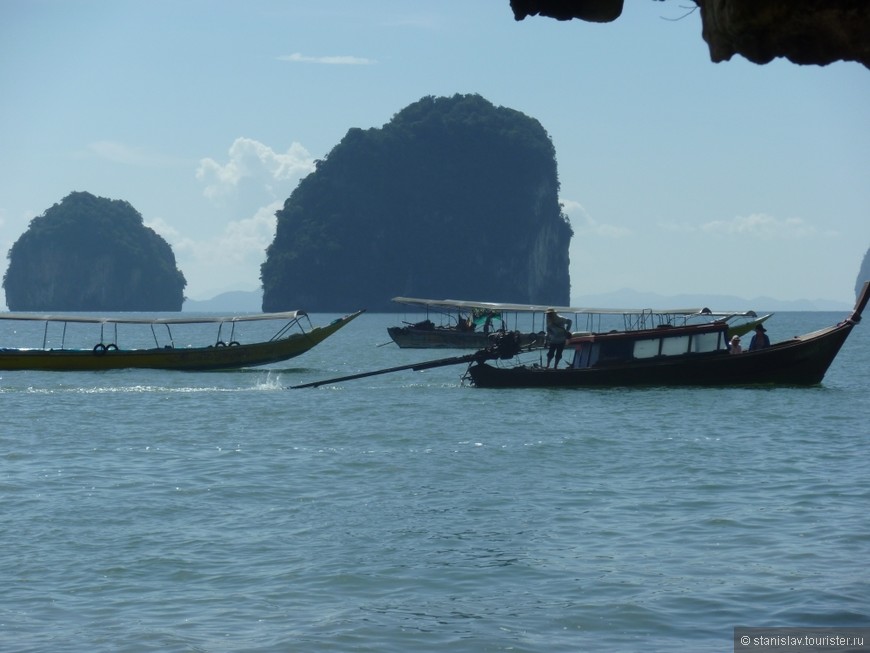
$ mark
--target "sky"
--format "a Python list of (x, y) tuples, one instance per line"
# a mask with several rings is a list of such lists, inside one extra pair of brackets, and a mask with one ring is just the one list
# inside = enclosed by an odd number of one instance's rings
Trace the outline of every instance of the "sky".
[(570, 247), (571, 298), (629, 289), (663, 295), (702, 294), (854, 302), (854, 284), (870, 238), (870, 70), (854, 62), (802, 67), (781, 59), (760, 67), (738, 56), (714, 65), (701, 35), (700, 14), (682, 1), (628, 0), (620, 19), (606, 25), (533, 16), (516, 22), (508, 0), (316, 0), (0, 0), (0, 247), (5, 255), (36, 217), (75, 190), (129, 202), (171, 246), (188, 283), (184, 295), (201, 301), (226, 291), (259, 289), (259, 269), (275, 230), (274, 212), (351, 128), (380, 128), (402, 109), (423, 97), (473, 93), (539, 120), (555, 146), (563, 207), (575, 231)]

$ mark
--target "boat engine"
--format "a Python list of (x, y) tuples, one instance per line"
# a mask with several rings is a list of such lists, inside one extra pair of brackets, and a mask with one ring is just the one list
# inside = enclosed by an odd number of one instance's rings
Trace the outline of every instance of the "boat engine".
[(521, 351), (520, 338), (520, 332), (516, 331), (508, 331), (506, 332), (500, 331), (490, 336), (491, 343), (484, 351), (490, 354), (490, 358), (509, 359), (514, 357)]

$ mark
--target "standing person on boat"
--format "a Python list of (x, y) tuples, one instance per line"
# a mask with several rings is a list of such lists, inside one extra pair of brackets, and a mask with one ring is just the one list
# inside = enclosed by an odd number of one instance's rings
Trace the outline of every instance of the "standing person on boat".
[(492, 313), (487, 313), (484, 324), (483, 329), (484, 334), (488, 335), (491, 331), (493, 318)]
[(740, 343), (740, 336), (734, 335), (731, 340), (729, 344), (729, 353), (733, 354), (737, 354), (742, 353), (742, 347)]
[(753, 351), (769, 347), (770, 343), (769, 337), (766, 334), (766, 330), (762, 324), (757, 324), (755, 327), (755, 333), (750, 342), (749, 351)]
[(563, 353), (565, 343), (569, 335), (572, 321), (559, 315), (552, 307), (547, 310), (546, 328), (549, 345), (546, 368), (550, 368), (550, 362), (555, 358), (554, 369), (556, 369)]

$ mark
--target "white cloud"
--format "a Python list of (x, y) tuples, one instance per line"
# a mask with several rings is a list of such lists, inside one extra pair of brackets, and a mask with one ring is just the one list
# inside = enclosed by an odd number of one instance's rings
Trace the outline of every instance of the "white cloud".
[(195, 177), (207, 184), (203, 194), (210, 199), (218, 200), (234, 193), (243, 181), (250, 181), (252, 185), (260, 187), (269, 194), (269, 199), (273, 199), (282, 194), (287, 196), (300, 178), (314, 170), (314, 158), (301, 144), (294, 142), (285, 154), (277, 153), (269, 147), (253, 139), (240, 137), (236, 139), (229, 149), (229, 159), (224, 165), (210, 158), (202, 158)]
[(160, 220), (150, 222), (148, 225), (172, 244), (173, 249), (195, 259), (198, 265), (234, 263), (243, 263), (255, 258), (258, 263), (264, 260), (266, 249), (273, 239), (276, 227), (275, 212), (283, 206), (283, 201), (277, 201), (267, 206), (261, 207), (252, 217), (226, 224), (222, 232), (213, 237), (202, 240), (196, 240), (184, 236)]
[(745, 236), (754, 236), (767, 239), (786, 238), (802, 238), (817, 235), (819, 231), (799, 218), (793, 218), (779, 219), (763, 213), (757, 213), (746, 216), (736, 216), (730, 220), (717, 220), (706, 223), (701, 226), (702, 231), (715, 234)]
[(686, 233), (698, 233), (723, 236), (749, 237), (766, 240), (786, 240), (836, 236), (837, 232), (829, 230), (822, 230), (808, 223), (801, 218), (788, 218), (782, 219), (762, 213), (756, 213), (746, 216), (736, 216), (728, 220), (716, 220), (698, 225), (687, 223), (660, 223), (659, 227), (667, 231)]
[(151, 221), (147, 224), (170, 243), (176, 256), (177, 263), (188, 281), (187, 293), (196, 295), (198, 291), (212, 287), (238, 288), (243, 286), (248, 287), (258, 282), (260, 266), (265, 259), (265, 251), (274, 238), (277, 220), (274, 213), (283, 206), (283, 201), (276, 201), (269, 205), (261, 207), (249, 218), (228, 223), (220, 233), (212, 237), (199, 240), (184, 236), (161, 219)]
[(578, 202), (571, 200), (560, 199), (564, 211), (569, 217), (576, 236), (581, 235), (594, 235), (606, 238), (623, 238), (631, 235), (631, 230), (623, 227), (601, 223), (593, 219), (582, 205)]
[[(179, 265), (188, 282), (187, 293), (195, 297), (209, 289), (216, 291), (258, 285), (260, 266), (265, 259), (265, 251), (274, 238), (276, 223), (275, 212), (280, 209), (302, 177), (314, 171), (316, 159), (300, 144), (294, 142), (286, 152), (281, 153), (254, 139), (239, 137), (230, 146), (226, 160), (220, 161), (210, 158), (201, 158), (195, 177), (204, 184), (203, 194), (213, 205), (209, 221), (211, 225), (223, 224), (219, 231), (192, 236), (180, 233), (158, 220), (148, 224), (171, 243)], [(245, 220), (229, 219), (240, 215), (250, 215)]]
[(179, 232), (162, 218), (156, 218), (151, 220), (143, 220), (144, 225), (151, 229), (164, 238), (167, 242), (171, 243), (178, 240), (182, 237)]
[(278, 56), (278, 60), (299, 63), (307, 63), (337, 65), (371, 65), (377, 63), (376, 61), (371, 59), (352, 56), (310, 56), (299, 53), (292, 53), (294, 54)]

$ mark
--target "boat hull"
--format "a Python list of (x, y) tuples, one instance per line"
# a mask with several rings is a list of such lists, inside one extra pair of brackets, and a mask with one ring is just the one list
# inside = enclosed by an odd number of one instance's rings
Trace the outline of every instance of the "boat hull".
[(533, 366), (500, 367), (485, 363), (473, 364), (466, 373), (474, 385), (483, 388), (660, 386), (718, 386), (767, 384), (790, 385), (815, 385), (822, 381), (827, 370), (854, 326), (853, 321), (847, 320), (839, 325), (774, 345), (766, 349), (734, 355), (721, 351), (672, 357), (665, 357), (578, 369), (566, 368), (556, 370)]
[(145, 349), (110, 349), (88, 350), (0, 349), (0, 370), (72, 371), (94, 371), (133, 368), (190, 371), (202, 371), (232, 369), (259, 366), (284, 361), (303, 354), (336, 332), (363, 312), (359, 311), (335, 320), (326, 326), (313, 328), (304, 333), (295, 333), (286, 337), (266, 342), (220, 346), (176, 348), (172, 347)]

